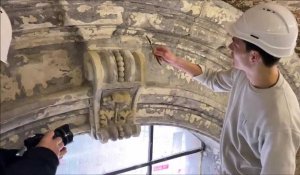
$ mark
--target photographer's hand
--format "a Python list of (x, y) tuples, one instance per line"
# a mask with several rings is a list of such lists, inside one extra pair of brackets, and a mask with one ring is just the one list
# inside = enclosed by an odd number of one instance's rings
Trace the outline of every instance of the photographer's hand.
[(63, 144), (62, 138), (58, 137), (54, 138), (53, 139), (54, 133), (53, 131), (50, 131), (46, 133), (37, 146), (38, 147), (42, 147), (47, 148), (54, 152), (60, 160), (64, 155), (65, 155), (67, 151), (66, 147), (64, 147), (64, 142)]

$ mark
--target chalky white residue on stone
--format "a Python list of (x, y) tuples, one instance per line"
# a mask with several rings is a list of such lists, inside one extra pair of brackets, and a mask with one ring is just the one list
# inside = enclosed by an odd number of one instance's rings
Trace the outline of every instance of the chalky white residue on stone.
[(81, 6), (77, 7), (77, 11), (81, 13), (85, 12), (91, 9), (93, 7), (86, 5), (79, 5)]
[(149, 25), (156, 29), (162, 30), (162, 27), (160, 25), (162, 22), (162, 18), (157, 14), (153, 14), (137, 12), (133, 12), (130, 16), (131, 19), (133, 23), (132, 25), (136, 27), (143, 27)]
[(0, 78), (1, 94), (1, 104), (4, 100), (5, 101), (15, 100), (17, 95), (20, 95), (20, 88), (19, 90), (17, 79), (16, 81), (15, 77), (9, 77), (5, 75), (0, 74)]
[(192, 12), (192, 15), (199, 15), (201, 13), (202, 5), (203, 7), (203, 2), (199, 1), (196, 1), (192, 2), (192, 3), (185, 0), (181, 0), (182, 5), (183, 3), (183, 8), (182, 6), (181, 11), (185, 12), (186, 13), (190, 11)]

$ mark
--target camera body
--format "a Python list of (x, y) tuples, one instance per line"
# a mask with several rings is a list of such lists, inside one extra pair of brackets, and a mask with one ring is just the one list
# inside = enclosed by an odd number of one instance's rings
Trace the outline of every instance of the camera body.
[[(64, 144), (65, 145), (66, 145), (73, 141), (73, 134), (70, 129), (68, 124), (65, 124), (55, 129), (54, 132), (55, 133), (53, 137), (53, 138), (60, 137), (61, 137)], [(24, 140), (24, 144), (27, 149), (28, 150), (36, 146), (40, 141), (44, 135), (45, 134), (35, 134), (35, 135)]]

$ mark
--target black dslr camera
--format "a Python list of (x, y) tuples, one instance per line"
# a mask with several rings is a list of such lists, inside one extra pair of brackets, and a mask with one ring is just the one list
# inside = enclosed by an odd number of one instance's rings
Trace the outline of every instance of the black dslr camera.
[[(53, 137), (53, 138), (60, 137), (61, 137), (64, 144), (65, 145), (66, 145), (73, 141), (73, 134), (70, 129), (68, 124), (65, 124), (55, 129), (54, 132), (55, 133)], [(26, 148), (28, 150), (36, 146), (40, 141), (44, 135), (45, 134), (35, 134), (35, 135), (24, 140), (24, 145)]]

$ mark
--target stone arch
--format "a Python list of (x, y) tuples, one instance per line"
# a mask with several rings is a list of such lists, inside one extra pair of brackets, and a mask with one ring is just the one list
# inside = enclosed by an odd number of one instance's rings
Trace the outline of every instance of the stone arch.
[[(84, 78), (84, 56), (87, 51), (96, 51), (113, 49), (118, 50), (138, 51), (145, 56), (144, 79), (142, 84), (128, 84), (121, 87), (136, 87), (135, 109), (136, 121), (141, 124), (170, 124), (188, 128), (218, 140), (227, 98), (226, 94), (215, 94), (193, 81), (186, 75), (168, 66), (157, 64), (152, 55), (149, 44), (145, 38), (146, 34), (154, 44), (161, 44), (170, 46), (176, 53), (188, 60), (218, 69), (225, 69), (230, 67), (229, 55), (226, 46), (228, 37), (223, 27), (226, 22), (234, 20), (243, 11), (260, 1), (225, 0), (221, 1), (195, 1), (183, 0), (143, 1), (129, 0), (125, 2), (119, 1), (85, 1), (81, 0), (51, 1), (37, 3), (33, 0), (25, 2), (4, 0), (1, 5), (7, 10), (13, 24), (14, 36), (9, 57), (10, 69), (1, 64), (1, 145), (19, 147), (22, 139), (35, 132), (42, 132), (49, 128), (53, 129), (64, 123), (71, 123), (76, 133), (91, 132), (89, 109), (93, 95), (92, 85)], [(300, 96), (299, 72), (300, 65), (299, 58), (295, 57), (281, 63), (280, 67), (285, 77), (289, 81), (299, 100)], [(278, 1), (293, 10), (299, 22), (299, 2), (291, 1)], [(299, 53), (299, 40), (298, 42), (297, 53)], [(169, 114), (175, 114), (172, 119)], [(194, 107), (187, 108), (187, 104)], [(113, 82), (112, 87), (116, 86)]]

